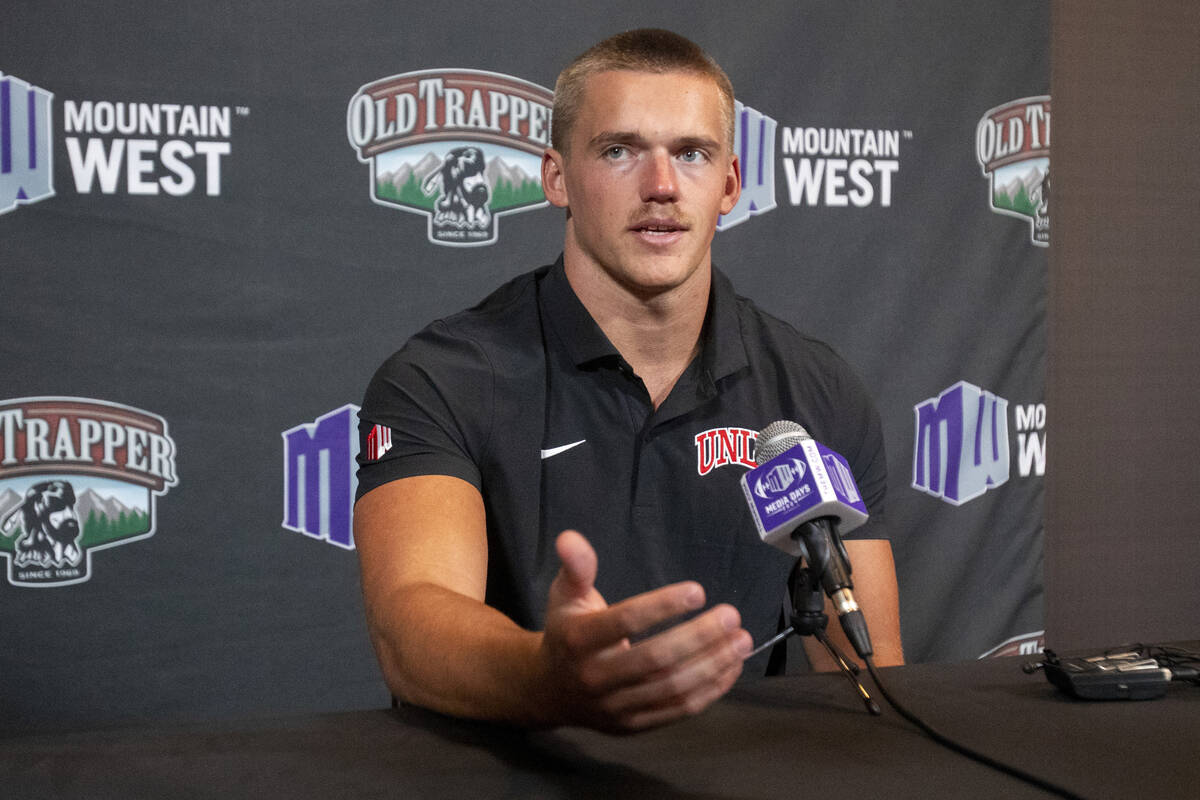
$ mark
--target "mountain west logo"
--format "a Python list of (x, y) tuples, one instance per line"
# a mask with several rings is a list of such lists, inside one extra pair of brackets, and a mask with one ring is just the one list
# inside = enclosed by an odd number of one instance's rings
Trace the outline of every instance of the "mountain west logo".
[(697, 448), (697, 462), (698, 474), (704, 476), (721, 466), (736, 465), (752, 468), (756, 466), (754, 458), (754, 445), (758, 432), (749, 429), (733, 427), (707, 429), (696, 435), (694, 441)]
[(549, 142), (553, 92), (538, 85), (497, 73), (465, 69), (417, 71), (385, 78), (361, 87), (348, 104), (347, 135), (361, 162), (370, 164), (370, 199), (379, 204), (427, 216), (429, 241), (450, 246), (490, 245), (497, 240), (497, 217), (547, 205), (540, 183), (540, 159)]
[(13, 210), (19, 205), (32, 203), (54, 196), (53, 182), (51, 126), (53, 94), (14, 77), (0, 73), (0, 215)]
[(717, 230), (725, 230), (747, 220), (752, 216), (768, 212), (776, 208), (774, 155), (777, 121), (735, 100), (734, 152), (738, 157), (741, 170), (741, 193), (738, 202), (729, 214), (718, 216)]
[(1048, 246), (1050, 237), (1050, 221), (1049, 217), (1050, 183), (1049, 171), (1051, 106), (1049, 95), (1018, 99), (985, 112), (977, 127), (976, 138), (976, 155), (984, 176), (990, 176), (991, 207), (994, 212), (1031, 220), (1033, 245)]
[(348, 404), (317, 418), (314, 422), (301, 424), (282, 433), (284, 449), (284, 514), (283, 527), (346, 549), (353, 549), (352, 528), (352, 507), (357, 485), (354, 463), (359, 452), (359, 439), (357, 431), (357, 406)]
[[(62, 134), (75, 191), (80, 194), (183, 197), (202, 192), (209, 197), (221, 196), (223, 162), (232, 152), (232, 119), (249, 116), (250, 108), (177, 103), (66, 99), (62, 107)], [(0, 72), (0, 213), (56, 195), (53, 186), (52, 94)]]
[(15, 586), (50, 587), (85, 582), (90, 576), (92, 552), (147, 538), (155, 532), (155, 499), (176, 484), (175, 445), (162, 418), (134, 408), (92, 399), (49, 397), (0, 401), (0, 552), (8, 561), (8, 581)]
[(1045, 630), (1039, 630), (1018, 635), (1008, 639), (978, 656), (979, 659), (1013, 656), (1025, 656), (1041, 654), (1045, 648)]
[(784, 127), (781, 146), (789, 203), (793, 206), (840, 208), (891, 207), (893, 200), (893, 176), (899, 172), (901, 144), (914, 138), (911, 130), (852, 128), (804, 127)]
[(939, 395), (914, 406), (916, 424), (912, 487), (955, 505), (961, 505), (1006, 482), (1010, 474), (1007, 417), (1008, 401), (962, 380)]
[(232, 120), (249, 115), (249, 107), (94, 100), (67, 100), (63, 103), (64, 140), (76, 190), (80, 194), (90, 194), (97, 188), (102, 195), (156, 196), (184, 197), (200, 192), (209, 197), (219, 197), (222, 192), (222, 163), (232, 152)]

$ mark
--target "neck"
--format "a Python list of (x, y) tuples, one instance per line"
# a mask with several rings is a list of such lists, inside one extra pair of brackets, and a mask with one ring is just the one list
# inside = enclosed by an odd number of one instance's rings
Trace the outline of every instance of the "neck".
[(597, 324), (643, 382), (656, 408), (664, 401), (680, 376), (698, 352), (711, 286), (711, 265), (706, 261), (681, 283), (658, 291), (649, 291), (627, 286), (615, 280), (603, 269), (571, 257), (571, 253), (564, 253), (566, 276), (574, 291)]

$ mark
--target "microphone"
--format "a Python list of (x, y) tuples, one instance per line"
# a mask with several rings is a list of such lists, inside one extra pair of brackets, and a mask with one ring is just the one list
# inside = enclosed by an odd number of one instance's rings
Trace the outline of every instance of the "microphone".
[(867, 521), (868, 515), (848, 464), (842, 456), (815, 441), (801, 425), (790, 421), (776, 421), (759, 432), (756, 442), (756, 467), (742, 475), (741, 484), (761, 540), (790, 554), (803, 557), (811, 569), (819, 574), (823, 590), (832, 601), (841, 625), (857, 654), (866, 660), (873, 652), (864, 618), (852, 592), (851, 567), (838, 530), (853, 530)]

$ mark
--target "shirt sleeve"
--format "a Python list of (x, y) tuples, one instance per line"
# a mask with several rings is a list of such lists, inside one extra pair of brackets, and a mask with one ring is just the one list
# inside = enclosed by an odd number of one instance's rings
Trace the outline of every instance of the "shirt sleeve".
[(366, 391), (359, 415), (358, 497), (390, 481), (420, 475), (448, 475), (481, 487), (479, 463), (490, 433), (494, 372), (485, 352), (474, 340), (456, 334), (445, 322), (436, 322), (413, 337), (377, 370)]
[(789, 372), (789, 379), (793, 381), (795, 394), (806, 399), (796, 419), (801, 422), (815, 439), (836, 452), (847, 461), (869, 516), (867, 523), (843, 534), (845, 539), (888, 539), (884, 510), (887, 485), (887, 462), (880, 415), (865, 385), (846, 361), (825, 342), (808, 339), (803, 360)]
[(837, 424), (840, 449), (835, 445), (830, 445), (846, 458), (851, 467), (860, 493), (869, 513), (868, 522), (844, 535), (846, 539), (890, 539), (885, 522), (885, 504), (887, 485), (887, 463), (880, 415), (863, 383), (843, 361), (843, 367), (837, 379), (840, 399), (836, 406), (839, 411)]

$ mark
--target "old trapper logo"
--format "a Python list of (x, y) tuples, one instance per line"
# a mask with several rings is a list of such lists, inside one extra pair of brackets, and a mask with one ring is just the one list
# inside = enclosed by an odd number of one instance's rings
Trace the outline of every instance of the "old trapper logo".
[(155, 532), (155, 499), (176, 484), (175, 446), (161, 417), (130, 407), (93, 399), (43, 397), (0, 401), (0, 554), (8, 560), (8, 581), (15, 586), (50, 587), (84, 582), (90, 578), (92, 552), (147, 538)]
[(985, 112), (977, 127), (976, 138), (976, 155), (984, 176), (990, 178), (990, 202), (992, 211), (1031, 220), (1033, 245), (1048, 246), (1050, 238), (1049, 200), (1051, 183), (1049, 170), (1051, 105), (1049, 96), (1038, 96), (1015, 100)]
[(347, 118), (347, 135), (361, 162), (370, 164), (370, 199), (379, 204), (427, 216), (429, 241), (450, 246), (488, 245), (497, 241), (497, 217), (547, 205), (540, 182), (540, 159), (549, 142), (553, 93), (541, 86), (506, 75), (467, 69), (417, 71), (385, 78), (363, 86), (350, 101)]
[(0, 215), (13, 210), (19, 205), (32, 203), (54, 196), (53, 181), (51, 127), (53, 94), (23, 81), (13, 76), (0, 73)]

